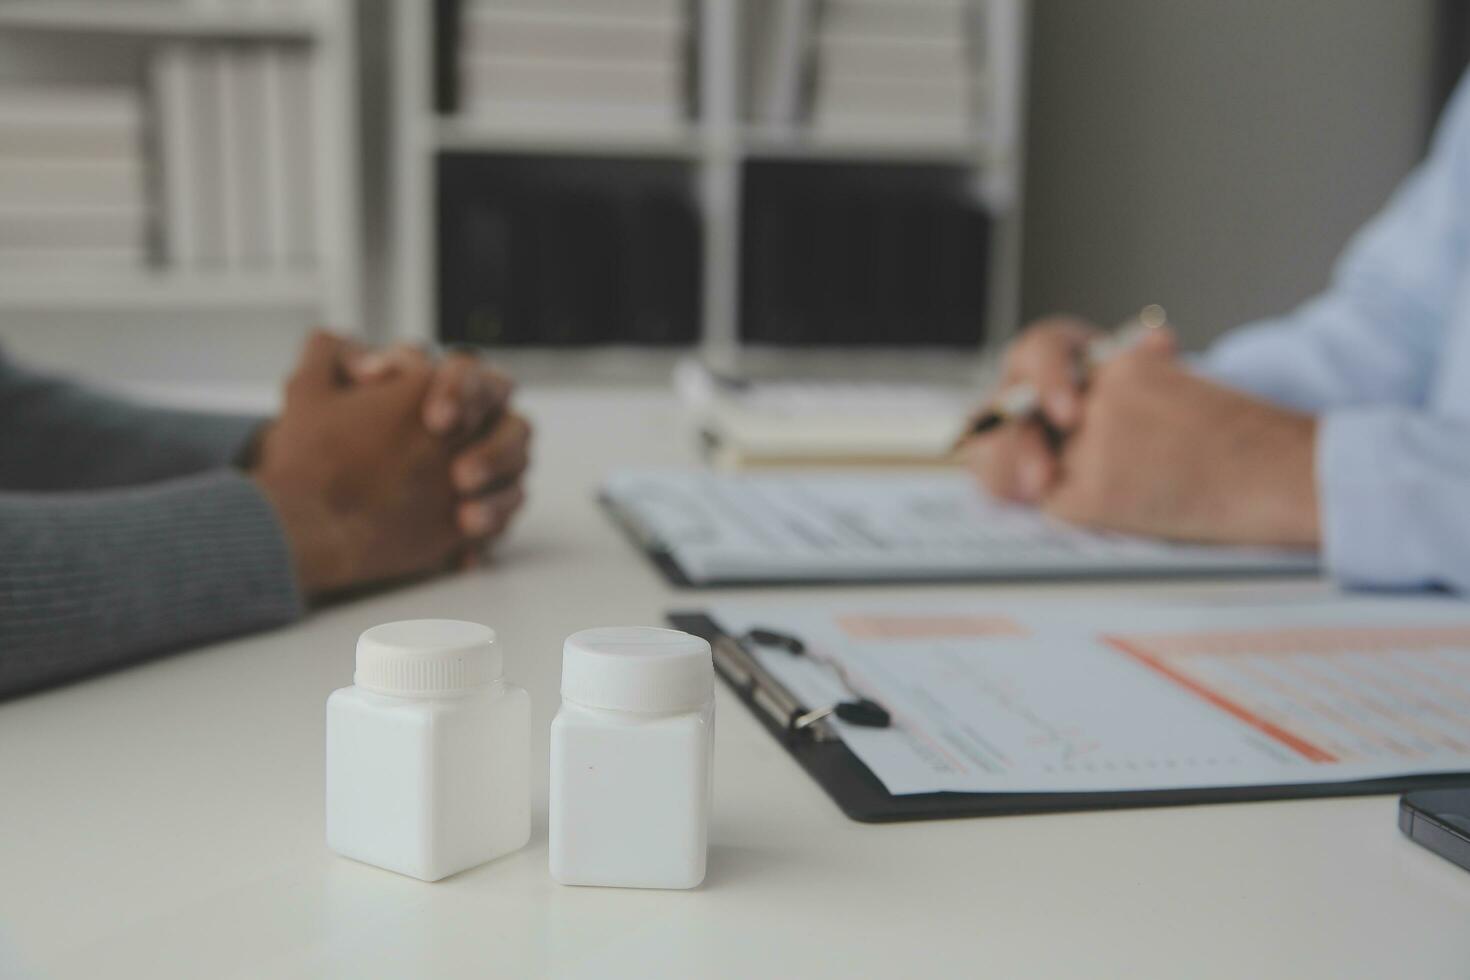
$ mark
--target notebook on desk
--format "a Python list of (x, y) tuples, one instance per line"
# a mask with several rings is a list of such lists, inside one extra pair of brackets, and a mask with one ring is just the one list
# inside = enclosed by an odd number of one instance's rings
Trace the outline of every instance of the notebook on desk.
[(1317, 565), (1315, 553), (1289, 550), (1189, 546), (1082, 530), (1056, 522), (1035, 510), (988, 499), (966, 473), (945, 471), (794, 471), (728, 474), (694, 470), (630, 470), (612, 474), (601, 489), (602, 502), (673, 583), (695, 587), (772, 584), (898, 583), (1064, 577), (1263, 574), (1310, 573)]
[(979, 399), (975, 385), (820, 379), (756, 379), (720, 374), (691, 358), (676, 366), (673, 381), (683, 403), (697, 421), (707, 459), (714, 465), (730, 469), (801, 466), (954, 466), (953, 449)]
[(707, 405), (700, 428), (709, 460), (717, 466), (734, 469), (780, 466), (954, 466), (952, 447), (962, 432), (976, 396), (967, 389), (898, 384), (766, 382), (715, 399)]
[[(899, 603), (720, 603), (701, 611), (670, 614), (671, 624), (711, 640), (717, 671), (770, 732), (850, 817), (866, 822), (1048, 811), (1382, 793), (1466, 782), (1470, 768), (1470, 605), (1452, 598), (1338, 598), (1296, 601), (1119, 598), (1111, 601), (916, 600)], [(850, 723), (822, 709), (858, 695), (881, 706), (891, 722), (875, 727)]]

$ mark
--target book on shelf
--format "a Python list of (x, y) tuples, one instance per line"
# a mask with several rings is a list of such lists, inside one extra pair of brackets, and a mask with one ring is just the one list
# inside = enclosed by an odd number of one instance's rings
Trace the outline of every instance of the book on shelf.
[(44, 119), (0, 120), (0, 153), (10, 159), (78, 159), (126, 156), (135, 152), (139, 133), (136, 127), (121, 128), (105, 123), (94, 125), (90, 123)]
[(138, 93), (132, 87), (54, 84), (0, 84), (0, 269), (43, 272), (52, 267), (62, 272), (96, 267), (141, 268), (147, 260), (148, 213), (143, 171), (143, 113)]
[(136, 206), (141, 202), (144, 183), (144, 169), (138, 156), (65, 160), (13, 159), (0, 154), (0, 207), (20, 203), (61, 207), (117, 207)]
[(203, 179), (194, 156), (193, 101), (199, 94), (193, 90), (194, 73), (190, 61), (194, 54), (192, 47), (180, 44), (166, 44), (155, 50), (149, 63), (150, 87), (154, 116), (153, 148), (156, 165), (155, 183), (160, 209), (165, 258), (171, 264), (188, 268), (198, 265), (203, 251), (197, 216), (191, 213), (203, 196), (199, 184)]
[(303, 263), (310, 250), (301, 250), (292, 238), (293, 206), (297, 206), (295, 183), (307, 175), (295, 175), (294, 158), (298, 155), (292, 144), (299, 140), (309, 140), (309, 134), (291, 132), (292, 114), (287, 104), (297, 86), (291, 74), (291, 61), (287, 53), (275, 45), (264, 50), (258, 64), (261, 103), (262, 151), (259, 171), (260, 189), (265, 206), (262, 212), (264, 243), (263, 247), (271, 268), (282, 272)]
[[(526, 0), (472, 0), (462, 4), (450, 28), (441, 23), (439, 59), (452, 58), (456, 69), (453, 104), (458, 111), (483, 122), (535, 128), (576, 128), (592, 126), (678, 125), (685, 116), (687, 69), (685, 51), (689, 36), (688, 8), (674, 0), (618, 0), (612, 3), (571, 0), (537, 3)], [(445, 50), (445, 37), (455, 50)]]
[(827, 113), (843, 111), (855, 115), (917, 115), (927, 118), (951, 120), (962, 126), (970, 110), (970, 87), (966, 78), (962, 76), (940, 78), (878, 77), (854, 73), (828, 72), (823, 77), (822, 95)]
[(951, 78), (971, 70), (968, 62), (970, 46), (966, 34), (956, 34), (934, 37), (845, 35), (839, 32), (826, 31), (821, 38), (821, 55), (825, 68), (835, 72), (882, 78), (890, 77), (929, 80)]
[(225, 67), (232, 83), (226, 97), (228, 109), (226, 129), (236, 165), (226, 171), (232, 179), (226, 188), (233, 206), (227, 231), (231, 238), (230, 252), (233, 268), (274, 269), (277, 260), (269, 251), (272, 243), (267, 224), (272, 207), (267, 179), (271, 163), (271, 147), (284, 138), (283, 132), (267, 132), (265, 45), (231, 46), (225, 50)]
[(217, 230), (219, 247), (217, 254), (204, 257), (223, 269), (232, 271), (248, 266), (252, 257), (245, 254), (245, 238), (241, 226), (241, 213), (249, 205), (243, 200), (241, 172), (257, 158), (258, 150), (249, 147), (243, 138), (241, 120), (237, 114), (244, 97), (245, 80), (238, 74), (236, 54), (232, 46), (215, 45), (207, 53), (208, 72), (213, 76), (215, 106), (217, 151), (216, 164), (219, 226)]
[(183, 0), (186, 5), (198, 10), (251, 14), (284, 14), (308, 12), (312, 10), (315, 0)]
[(543, 134), (556, 138), (562, 134), (603, 133), (677, 139), (682, 130), (684, 118), (666, 106), (631, 103), (481, 98), (466, 112), (466, 121), (473, 126), (518, 133)]
[(623, 18), (661, 19), (681, 19), (686, 16), (688, 0), (463, 0), (466, 6), (490, 10), (530, 12), (571, 16), (611, 16)]
[(930, 114), (917, 115), (897, 110), (875, 111), (867, 109), (855, 110), (835, 107), (818, 109), (813, 122), (813, 136), (818, 141), (862, 140), (876, 145), (887, 145), (898, 147), (934, 144), (946, 147), (963, 145), (974, 136), (970, 120), (957, 113), (948, 115)]
[(743, 29), (748, 45), (745, 61), (747, 78), (745, 119), (755, 124), (776, 129), (789, 129), (804, 121), (810, 76), (810, 50), (818, 0), (751, 0), (743, 8), (747, 16)]
[(971, 14), (971, 0), (824, 0), (822, 14), (822, 30), (830, 35), (878, 38), (924, 38), (928, 39), (963, 36), (969, 28), (968, 20)]
[(930, 139), (964, 140), (973, 134), (977, 117), (978, 75), (970, 27), (971, 10), (966, 0), (831, 0), (824, 6), (817, 34), (813, 129), (819, 137), (856, 137), (879, 140)]
[(255, 271), (263, 273), (305, 269), (313, 263), (315, 230), (313, 158), (314, 93), (307, 49), (269, 42), (244, 45), (180, 42), (160, 46), (153, 54), (151, 92), (157, 127), (156, 141), (165, 260), (169, 267), (186, 271)]
[(193, 74), (186, 84), (194, 92), (189, 104), (192, 114), (188, 124), (193, 166), (198, 178), (197, 193), (182, 219), (196, 222), (199, 251), (193, 266), (174, 265), (181, 271), (218, 270), (224, 267), (227, 253), (227, 201), (225, 189), (225, 118), (221, 115), (223, 85), (222, 60), (216, 46), (202, 45), (193, 49), (191, 61)]
[(135, 89), (125, 86), (51, 85), (0, 83), (0, 130), (4, 135), (4, 151), (9, 158), (48, 159), (72, 159), (89, 156), (131, 156), (141, 152), (142, 108)]
[(695, 342), (699, 312), (700, 256), (700, 229), (690, 202), (667, 193), (644, 195), (632, 220), (623, 222), (625, 241), (623, 251), (629, 258), (626, 302), (629, 310), (628, 337), (637, 344), (666, 345)]
[(498, 346), (582, 346), (600, 343), (671, 344), (692, 342), (697, 332), (700, 246), (698, 223), (691, 200), (668, 186), (629, 187), (598, 179), (570, 180), (521, 167), (499, 166), (470, 158), (441, 160), (439, 184), (440, 336), (444, 340)]
[(506, 57), (477, 57), (464, 60), (463, 94), (471, 106), (501, 100), (531, 103), (537, 102), (659, 108), (676, 106), (682, 79), (673, 61), (643, 63), (631, 60)]
[(141, 204), (120, 207), (70, 206), (19, 204), (0, 206), (0, 240), (6, 248), (33, 249), (99, 248), (113, 250), (135, 247), (141, 254), (145, 235), (145, 211)]
[(741, 339), (747, 342), (786, 346), (931, 346), (976, 347), (984, 337), (989, 221), (983, 210), (968, 201), (954, 175), (925, 169), (898, 181), (886, 168), (795, 164), (759, 164), (749, 171), (743, 202), (746, 235), (742, 243)]
[(318, 228), (320, 219), (316, 172), (322, 162), (314, 151), (321, 114), (312, 63), (304, 52), (283, 49), (278, 52), (278, 70), (281, 80), (276, 96), (282, 136), (277, 142), (283, 149), (284, 178), (280, 211), (286, 220), (284, 231), (286, 250), (283, 257), (285, 264), (297, 269), (314, 267), (318, 261)]
[(0, 275), (23, 275), (28, 277), (67, 276), (81, 270), (91, 273), (127, 273), (139, 271), (147, 262), (147, 251), (141, 244), (115, 248), (99, 247), (88, 245), (59, 248), (35, 248), (15, 247), (8, 244), (0, 247)]
[(671, 16), (621, 16), (595, 7), (579, 12), (528, 6), (521, 8), (474, 2), (465, 9), (460, 41), (478, 58), (517, 58), (670, 63), (680, 57), (683, 43), (682, 18)]

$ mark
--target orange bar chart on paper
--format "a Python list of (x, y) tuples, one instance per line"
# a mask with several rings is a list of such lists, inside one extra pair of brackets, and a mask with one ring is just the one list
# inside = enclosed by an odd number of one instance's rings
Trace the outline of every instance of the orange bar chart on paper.
[(1470, 604), (1443, 597), (1393, 598), (1344, 596), (1298, 602), (1121, 600), (1109, 601), (937, 601), (876, 605), (718, 604), (710, 614), (732, 636), (758, 626), (800, 637), (815, 657), (759, 646), (752, 653), (787, 689), (813, 707), (849, 697), (829, 663), (839, 663), (849, 685), (888, 709), (895, 723), (884, 730), (831, 721), (842, 738), (893, 794), (936, 792), (1083, 792), (1321, 783), (1470, 770)]

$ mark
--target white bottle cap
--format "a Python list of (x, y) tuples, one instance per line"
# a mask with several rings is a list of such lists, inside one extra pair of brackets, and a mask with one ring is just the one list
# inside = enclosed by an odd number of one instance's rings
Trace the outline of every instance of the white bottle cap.
[(424, 619), (393, 622), (374, 627), (362, 633), (357, 644), (354, 684), (367, 690), (386, 695), (423, 697), (460, 691), (492, 682), (500, 677), (503, 669), (502, 656), (495, 642), (495, 632), (487, 626), (456, 620)]
[(681, 631), (648, 627), (606, 627), (580, 631), (568, 637), (564, 643), (561, 692), (564, 698), (589, 707), (634, 712), (668, 712), (694, 709), (710, 699), (713, 693), (712, 649), (706, 640)]

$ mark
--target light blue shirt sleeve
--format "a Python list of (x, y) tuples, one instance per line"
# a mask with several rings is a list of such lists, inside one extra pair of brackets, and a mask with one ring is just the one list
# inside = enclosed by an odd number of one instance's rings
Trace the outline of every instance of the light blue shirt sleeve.
[(1470, 357), (1448, 358), (1446, 353), (1470, 322), (1465, 302), (1470, 197), (1470, 82), (1462, 82), (1442, 121), (1429, 157), (1403, 184), (1384, 210), (1357, 234), (1337, 264), (1330, 288), (1286, 317), (1241, 328), (1222, 339), (1199, 363), (1205, 375), (1259, 397), (1319, 416), (1316, 467), (1324, 563), (1331, 574), (1347, 584), (1386, 587), (1446, 586), (1470, 592), (1470, 411), (1444, 395), (1451, 390), (1470, 391)]

